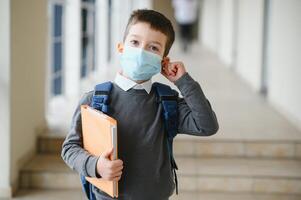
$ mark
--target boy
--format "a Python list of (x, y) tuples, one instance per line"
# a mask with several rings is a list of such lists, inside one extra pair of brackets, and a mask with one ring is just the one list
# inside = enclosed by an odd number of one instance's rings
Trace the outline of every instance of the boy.
[[(110, 161), (108, 158), (114, 149), (109, 149), (102, 155), (98, 157), (91, 155), (82, 148), (82, 136), (80, 107), (78, 106), (73, 117), (71, 129), (64, 142), (62, 152), (63, 159), (70, 167), (82, 175), (90, 177), (100, 177), (107, 180), (119, 180), (119, 199), (132, 200), (166, 200), (173, 194), (175, 187), (171, 166), (168, 154), (162, 116), (162, 105), (156, 101), (156, 93), (152, 87), (151, 77), (159, 72), (178, 87), (184, 98), (178, 98), (178, 132), (188, 134), (202, 136), (208, 136), (216, 133), (218, 129), (218, 122), (209, 102), (204, 95), (200, 86), (186, 71), (182, 62), (171, 62), (167, 56), (175, 37), (174, 31), (170, 21), (162, 14), (152, 10), (136, 10), (132, 14), (127, 25), (123, 41), (117, 46), (121, 56), (120, 60), (121, 70), (116, 76), (110, 96), (110, 115), (118, 121), (118, 160)], [(92, 188), (97, 199), (107, 200), (113, 199), (95, 187)], [(93, 91), (84, 95), (79, 104), (90, 104)]]

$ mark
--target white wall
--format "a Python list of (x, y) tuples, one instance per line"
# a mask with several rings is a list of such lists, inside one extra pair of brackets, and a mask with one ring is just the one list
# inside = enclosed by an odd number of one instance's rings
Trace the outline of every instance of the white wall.
[(0, 52), (0, 98), (0, 146), (0, 160), (1, 158), (0, 167), (0, 197), (9, 197), (11, 193), (10, 180), (10, 42), (10, 25), (9, 27), (10, 19), (10, 7), (9, 0), (2, 0), (0, 3), (0, 47), (1, 45)]
[(221, 0), (220, 3), (220, 12), (219, 16), (220, 26), (219, 32), (217, 33), (219, 38), (219, 46), (217, 50), (217, 52), (222, 61), (228, 66), (232, 65), (233, 53), (233, 40), (234, 22), (233, 18), (234, 10), (234, 0)]
[(11, 184), (15, 187), (18, 181), (18, 171), (31, 156), (35, 153), (37, 130), (45, 126), (45, 86), (46, 64), (47, 24), (47, 0), (29, 0), (25, 1), (11, 0), (11, 87), (11, 169)]
[(251, 87), (257, 91), (261, 90), (261, 82), (262, 60), (262, 51), (263, 29), (263, 18), (264, 0), (251, 0), (253, 1), (245, 0), (240, 0), (238, 7), (238, 23), (237, 46), (237, 53), (236, 68), (238, 73), (248, 82)]
[[(262, 54), (263, 18), (264, 0), (258, 0), (204, 0), (202, 11), (202, 31), (201, 36), (202, 40), (202, 44), (212, 51), (218, 54), (220, 58), (226, 65), (231, 66), (235, 65), (237, 71), (251, 86), (253, 88), (258, 91), (261, 89)], [(238, 20), (237, 27), (234, 20)], [(236, 14), (235, 5), (237, 8), (237, 17)]]
[(219, 30), (219, 23), (220, 5), (220, 1), (218, 0), (204, 0), (203, 2), (202, 15), (202, 24), (201, 22), (202, 28), (201, 27), (202, 33), (201, 31), (202, 44), (204, 45), (212, 51), (217, 52), (219, 44), (219, 40), (218, 36)]
[(151, 9), (153, 6), (153, 0), (132, 0), (132, 8), (133, 10), (138, 9), (146, 9), (144, 8)]
[(275, 0), (271, 2), (270, 31), (269, 29), (268, 54), (267, 56), (268, 60), (268, 97), (270, 101), (290, 119), (301, 128), (301, 77), (301, 21), (301, 1), (297, 0), (289, 0), (285, 1), (279, 0)]
[[(289, 119), (301, 128), (301, 92), (300, 87), (301, 83), (300, 79), (301, 71), (301, 41), (300, 37), (301, 33), (301, 1), (297, 0), (290, 0), (286, 1), (278, 0), (271, 0), (267, 10), (269, 11), (265, 17), (264, 0), (205, 0), (203, 5), (202, 14), (202, 41), (204, 45), (214, 52), (218, 54), (219, 58), (226, 64), (234, 67), (235, 71), (256, 91), (262, 91), (263, 84), (267, 84), (267, 93), (269, 101)], [(263, 27), (267, 15), (267, 27)], [(267, 37), (267, 41), (263, 41), (265, 33)], [(264, 45), (268, 45), (264, 53)]]

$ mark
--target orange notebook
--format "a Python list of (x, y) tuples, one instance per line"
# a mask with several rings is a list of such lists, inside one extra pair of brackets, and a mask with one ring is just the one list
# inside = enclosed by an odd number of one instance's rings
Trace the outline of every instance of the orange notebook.
[[(83, 138), (83, 143), (84, 149), (88, 151), (91, 154), (97, 156), (101, 155), (103, 152), (108, 150), (114, 147), (114, 152), (110, 159), (113, 160), (117, 159), (117, 121), (105, 114), (87, 105), (81, 105), (82, 128)], [(118, 181), (110, 181), (104, 180), (100, 178), (96, 178), (86, 177), (86, 180), (101, 190), (105, 192), (112, 197), (118, 197)]]

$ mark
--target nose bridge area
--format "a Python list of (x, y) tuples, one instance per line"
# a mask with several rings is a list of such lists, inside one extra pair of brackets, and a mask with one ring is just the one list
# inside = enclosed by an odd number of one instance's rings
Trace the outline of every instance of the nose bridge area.
[(149, 42), (146, 40), (142, 40), (141, 43), (141, 47), (140, 48), (146, 51), (149, 51)]

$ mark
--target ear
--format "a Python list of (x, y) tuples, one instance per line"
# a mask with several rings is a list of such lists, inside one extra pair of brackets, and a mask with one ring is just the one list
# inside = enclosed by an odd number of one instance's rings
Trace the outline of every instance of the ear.
[(168, 65), (170, 61), (170, 58), (168, 57), (164, 57), (161, 62), (162, 63), (162, 67), (164, 67)]
[(123, 53), (124, 48), (124, 44), (122, 43), (118, 43), (117, 47), (117, 51), (120, 53)]

